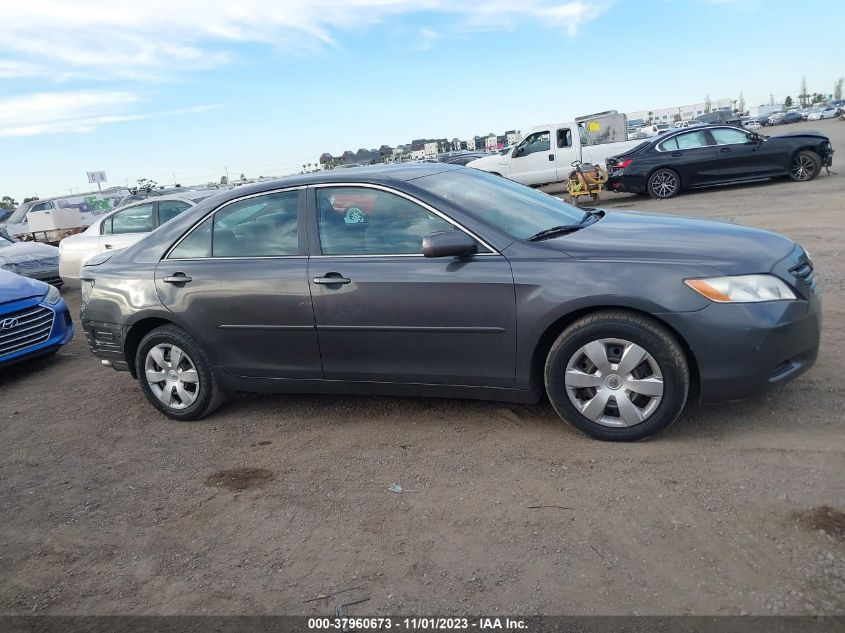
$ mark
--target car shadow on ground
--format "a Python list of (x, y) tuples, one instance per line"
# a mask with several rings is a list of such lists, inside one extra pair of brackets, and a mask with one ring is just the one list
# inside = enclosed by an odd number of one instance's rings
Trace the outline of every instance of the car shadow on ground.
[[(513, 430), (518, 428), (521, 434), (536, 433), (538, 438), (547, 438), (550, 433), (562, 433), (561, 437), (592, 441), (560, 419), (546, 398), (535, 404), (519, 404), (503, 402), (437, 398), (415, 398), (395, 396), (297, 394), (238, 394), (208, 420), (226, 423), (249, 420), (255, 425), (265, 421), (275, 426), (280, 414), (292, 420), (302, 420), (305, 425), (312, 426), (315, 412), (327, 422), (327, 427), (342, 427), (383, 422), (391, 426), (401, 425), (403, 420), (412, 418), (419, 420), (422, 413), (425, 426), (434, 430), (440, 425), (476, 426), (477, 431)], [(718, 404), (688, 404), (676, 422), (656, 438), (675, 441), (710, 439), (726, 440), (734, 437), (770, 432), (774, 426), (789, 424), (790, 411), (800, 411), (800, 391), (781, 389), (770, 393), (739, 402)]]
[(43, 356), (32, 358), (28, 358), (0, 368), (0, 386), (9, 386), (26, 381), (40, 372), (47, 371), (53, 368), (59, 367), (62, 363), (69, 362), (71, 358), (58, 352)]

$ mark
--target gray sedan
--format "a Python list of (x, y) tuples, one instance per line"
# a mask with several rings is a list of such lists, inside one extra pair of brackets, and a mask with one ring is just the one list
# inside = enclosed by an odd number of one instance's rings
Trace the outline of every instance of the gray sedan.
[(810, 257), (798, 244), (778, 234), (729, 224), (659, 215), (572, 207), (558, 199), (504, 179), (467, 168), (438, 164), (420, 164), (312, 174), (240, 188), (206, 200), (121, 252), (96, 255), (82, 271), (82, 324), (93, 353), (115, 369), (129, 371), (154, 407), (175, 420), (194, 420), (213, 412), (233, 391), (402, 394), (537, 402), (545, 393), (560, 416), (579, 430), (599, 439), (629, 441), (655, 435), (676, 420), (688, 400), (709, 402), (741, 399), (793, 379), (814, 364), (819, 343), (820, 307)]

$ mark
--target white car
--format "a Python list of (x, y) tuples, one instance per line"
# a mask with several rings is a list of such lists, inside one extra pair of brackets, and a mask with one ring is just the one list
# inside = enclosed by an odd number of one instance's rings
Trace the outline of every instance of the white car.
[(763, 126), (759, 121), (755, 120), (749, 120), (742, 124), (745, 129), (754, 130), (759, 129)]
[(657, 136), (666, 132), (673, 128), (668, 124), (655, 124), (653, 125), (646, 126), (640, 129), (649, 137)]
[(831, 106), (829, 106), (822, 109), (812, 112), (808, 115), (807, 120), (819, 120), (823, 119), (834, 118), (838, 112), (838, 108)]
[(215, 191), (197, 191), (185, 193), (179, 196), (161, 196), (134, 202), (99, 218), (84, 231), (63, 239), (59, 245), (59, 275), (68, 287), (79, 288), (79, 277), (82, 266), (93, 256), (104, 251), (121, 249), (132, 245), (154, 229), (172, 219), (204, 199), (218, 192)]

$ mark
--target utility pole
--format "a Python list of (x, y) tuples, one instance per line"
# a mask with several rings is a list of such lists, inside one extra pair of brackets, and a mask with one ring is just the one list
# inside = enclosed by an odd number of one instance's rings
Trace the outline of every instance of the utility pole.
[(226, 178), (228, 184), (229, 178), (228, 166), (224, 166), (224, 169), (226, 173)]

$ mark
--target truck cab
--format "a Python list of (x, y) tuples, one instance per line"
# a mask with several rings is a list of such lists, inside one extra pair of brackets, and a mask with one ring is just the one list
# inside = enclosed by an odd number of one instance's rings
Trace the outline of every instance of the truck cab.
[(572, 162), (577, 161), (605, 166), (606, 158), (621, 153), (638, 145), (641, 141), (627, 141), (626, 124), (623, 120), (620, 133), (606, 134), (602, 137), (611, 138), (621, 135), (622, 141), (605, 143), (592, 141), (601, 140), (603, 128), (600, 121), (579, 120), (574, 122), (535, 126), (529, 129), (524, 138), (508, 153), (501, 155), (495, 154), (470, 162), (467, 166), (503, 176), (526, 185), (532, 186), (565, 181), (572, 168)]

